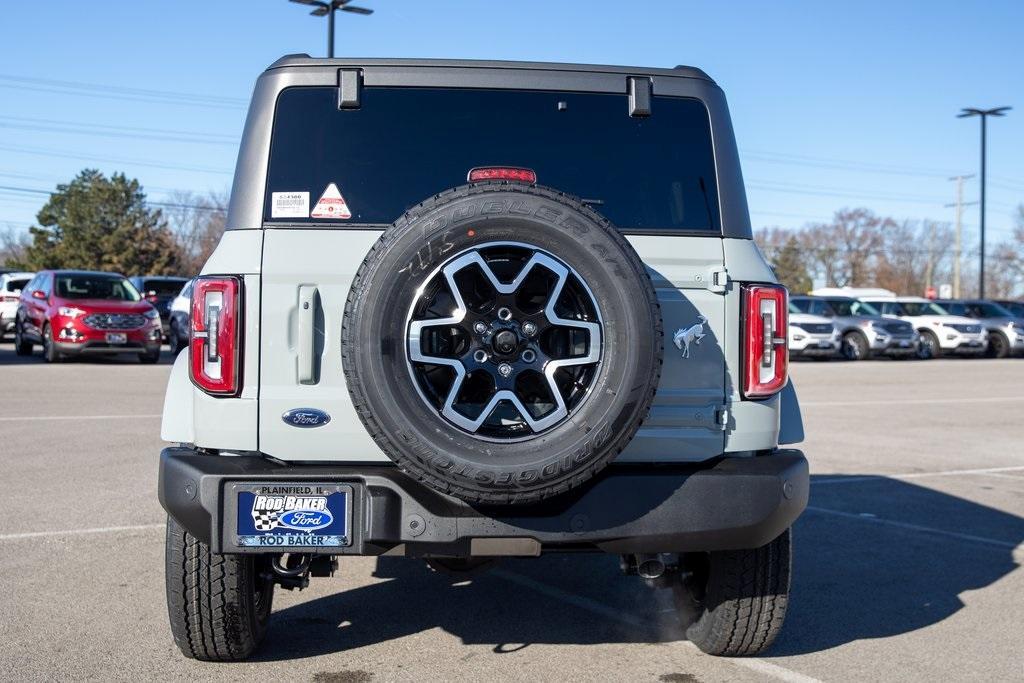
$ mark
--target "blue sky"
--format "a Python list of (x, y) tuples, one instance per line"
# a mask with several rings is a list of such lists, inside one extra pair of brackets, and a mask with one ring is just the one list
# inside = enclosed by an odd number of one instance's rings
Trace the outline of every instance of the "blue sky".
[[(754, 225), (792, 227), (827, 218), (839, 207), (864, 206), (893, 217), (952, 220), (953, 175), (978, 171), (978, 121), (954, 118), (962, 106), (1014, 106), (1008, 117), (992, 121), (989, 131), (989, 224), (992, 241), (1009, 236), (1013, 208), (1024, 199), (1024, 52), (1021, 48), (1024, 2), (603, 2), (355, 0), (377, 11), (371, 18), (339, 14), (338, 55), (512, 59), (664, 66), (687, 64), (702, 67), (727, 92), (742, 155)], [(283, 53), (324, 54), (326, 23), (286, 0), (136, 2), (56, 2), (6, 4), (0, 32), (0, 187), (49, 190), (87, 165), (137, 176), (156, 202), (175, 190), (228, 190), (248, 95), (259, 72)], [(0, 225), (28, 226), (45, 197), (0, 188)], [(967, 200), (978, 198), (977, 179), (966, 184)], [(967, 209), (968, 231), (977, 227), (977, 208)]]

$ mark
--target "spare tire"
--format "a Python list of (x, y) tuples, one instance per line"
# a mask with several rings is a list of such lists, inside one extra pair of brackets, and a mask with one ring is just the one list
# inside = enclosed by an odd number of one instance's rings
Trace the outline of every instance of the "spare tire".
[(561, 493), (581, 484), (607, 465), (630, 441), (648, 412), (661, 373), (662, 321), (653, 286), (636, 252), (611, 224), (580, 201), (550, 189), (518, 183), (492, 182), (458, 187), (417, 205), (386, 230), (358, 269), (347, 301), (342, 332), (342, 362), (353, 404), (367, 431), (403, 471), (437, 490), (470, 502), (505, 504), (528, 503)]

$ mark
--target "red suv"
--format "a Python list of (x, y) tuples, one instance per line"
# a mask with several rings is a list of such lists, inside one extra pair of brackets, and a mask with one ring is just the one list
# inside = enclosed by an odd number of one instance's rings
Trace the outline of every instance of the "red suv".
[(35, 342), (41, 344), (46, 362), (57, 362), (67, 355), (136, 353), (144, 364), (159, 361), (162, 332), (159, 314), (124, 276), (113, 273), (57, 270), (40, 272), (22, 289), (15, 321), (15, 346), (17, 355), (30, 355)]

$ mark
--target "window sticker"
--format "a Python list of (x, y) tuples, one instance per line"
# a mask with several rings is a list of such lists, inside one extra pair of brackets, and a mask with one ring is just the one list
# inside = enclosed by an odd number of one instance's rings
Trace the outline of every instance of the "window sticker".
[(346, 202), (335, 183), (330, 183), (313, 209), (310, 215), (313, 218), (348, 219), (352, 216)]
[(303, 192), (273, 192), (271, 214), (272, 218), (305, 218), (309, 217), (309, 191)]

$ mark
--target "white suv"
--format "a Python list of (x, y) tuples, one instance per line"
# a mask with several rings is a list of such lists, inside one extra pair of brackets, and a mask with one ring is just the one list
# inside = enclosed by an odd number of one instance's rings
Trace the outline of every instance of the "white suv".
[(0, 340), (4, 337), (8, 331), (13, 331), (15, 318), (21, 291), (28, 282), (34, 277), (35, 273), (29, 272), (10, 272), (0, 275)]
[(984, 354), (988, 345), (988, 333), (984, 325), (976, 319), (949, 314), (941, 307), (930, 300), (919, 297), (879, 297), (862, 299), (880, 311), (883, 316), (897, 318), (913, 325), (920, 335), (920, 349), (922, 357), (938, 357), (945, 354), (955, 354), (978, 355)]
[(790, 303), (789, 308), (788, 332), (790, 357), (809, 357), (818, 360), (828, 359), (838, 354), (841, 342), (839, 332), (830, 319), (820, 316), (801, 312), (799, 308)]

